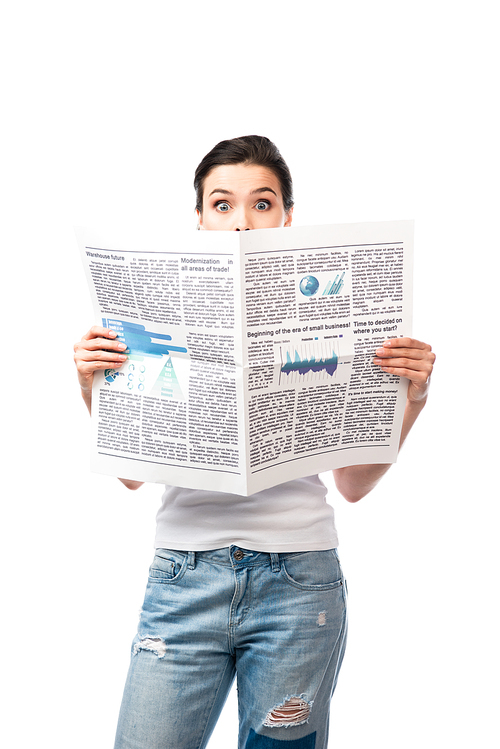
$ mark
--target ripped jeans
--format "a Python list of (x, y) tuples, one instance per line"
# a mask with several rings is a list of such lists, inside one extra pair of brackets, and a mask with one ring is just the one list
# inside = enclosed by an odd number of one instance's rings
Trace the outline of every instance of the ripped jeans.
[(236, 673), (239, 711), (239, 749), (326, 749), (328, 740), (329, 705), (344, 654), (347, 626), (345, 585), (336, 550), (272, 554), (233, 547), (209, 551), (191, 552), (158, 549), (151, 567), (138, 632), (132, 644), (131, 660), (118, 725), (115, 749), (202, 749), (206, 747)]

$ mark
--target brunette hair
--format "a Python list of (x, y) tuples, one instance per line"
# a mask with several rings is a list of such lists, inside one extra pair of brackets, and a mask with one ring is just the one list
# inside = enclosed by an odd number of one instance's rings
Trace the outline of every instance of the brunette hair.
[(250, 135), (222, 141), (215, 146), (202, 160), (196, 169), (194, 183), (196, 194), (196, 209), (202, 214), (204, 182), (209, 173), (218, 166), (232, 164), (257, 165), (270, 169), (278, 179), (280, 184), (285, 212), (290, 211), (294, 204), (292, 178), (288, 167), (275, 144), (265, 136)]

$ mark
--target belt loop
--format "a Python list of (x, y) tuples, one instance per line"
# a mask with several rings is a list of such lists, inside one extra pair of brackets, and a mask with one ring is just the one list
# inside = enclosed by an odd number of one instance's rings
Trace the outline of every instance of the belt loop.
[(189, 551), (188, 554), (188, 569), (193, 570), (195, 569), (196, 563), (196, 553), (193, 551)]
[(271, 564), (272, 572), (275, 573), (280, 571), (280, 563), (279, 554), (273, 553), (270, 554), (271, 560)]

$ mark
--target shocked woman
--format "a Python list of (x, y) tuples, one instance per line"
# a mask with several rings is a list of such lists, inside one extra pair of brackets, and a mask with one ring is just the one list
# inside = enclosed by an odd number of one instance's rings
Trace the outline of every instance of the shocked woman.
[[(238, 688), (239, 724), (239, 749), (276, 749), (282, 745), (288, 749), (327, 749), (329, 708), (344, 653), (347, 628), (345, 584), (337, 552), (337, 538), (332, 507), (326, 502), (327, 489), (318, 476), (306, 476), (247, 497), (215, 491), (166, 486), (157, 519), (156, 552), (150, 572), (137, 635), (134, 639), (114, 749), (201, 749), (206, 746), (235, 676)], [(293, 210), (292, 180), (287, 166), (275, 145), (265, 137), (249, 136), (220, 142), (202, 161), (195, 172), (196, 207), (200, 230), (242, 231), (291, 226)], [(425, 405), (435, 357), (430, 346), (412, 338), (389, 339), (374, 354), (374, 365), (409, 380), (400, 446)], [(74, 347), (81, 392), (90, 412), (94, 372), (119, 367), (128, 359), (114, 332), (95, 325)], [(391, 466), (384, 464), (348, 466), (332, 471), (338, 491), (351, 503), (368, 494)], [(129, 489), (138, 489), (142, 483), (121, 478)]]

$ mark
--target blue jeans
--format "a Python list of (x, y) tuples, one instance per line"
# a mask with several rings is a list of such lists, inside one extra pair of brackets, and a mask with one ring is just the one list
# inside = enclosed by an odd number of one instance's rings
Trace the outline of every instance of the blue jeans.
[(151, 567), (137, 636), (133, 640), (131, 660), (117, 730), (115, 749), (202, 749), (207, 745), (236, 673), (239, 711), (239, 749), (327, 749), (329, 706), (344, 653), (347, 627), (345, 584), (336, 550), (271, 554), (232, 547), (208, 551), (192, 552), (158, 549)]

